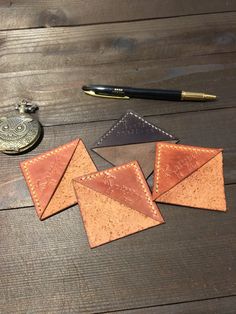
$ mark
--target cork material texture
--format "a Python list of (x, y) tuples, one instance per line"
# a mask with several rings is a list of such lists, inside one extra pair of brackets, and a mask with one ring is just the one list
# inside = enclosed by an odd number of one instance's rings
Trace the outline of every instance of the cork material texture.
[(76, 203), (76, 199), (74, 193), (71, 181), (75, 177), (96, 171), (96, 168), (87, 151), (83, 143), (80, 139), (76, 140), (28, 160), (23, 161), (20, 166), (27, 184), (38, 215), (41, 220), (46, 218)]
[(152, 200), (151, 193), (137, 161), (133, 161), (133, 162), (109, 169), (92, 174), (76, 179), (80, 183), (100, 193), (105, 195), (122, 204), (142, 213), (147, 216), (158, 221), (164, 222), (159, 210), (156, 205)]
[(90, 247), (93, 248), (143, 230), (152, 227), (156, 226), (162, 223), (147, 216), (129, 207), (124, 205), (117, 201), (82, 184), (81, 181), (73, 181), (74, 183), (75, 193), (77, 196), (81, 214), (89, 243)]
[(165, 143), (156, 143), (156, 154), (154, 170), (154, 178), (153, 199), (155, 199), (161, 195), (166, 192), (180, 182), (185, 178), (198, 169), (223, 150), (221, 149), (217, 149), (198, 147), (185, 145)]
[(224, 181), (222, 171), (222, 153), (220, 153), (212, 159), (207, 163), (173, 188), (168, 191), (158, 198), (158, 201), (161, 202), (186, 206), (213, 210), (226, 211), (226, 202), (224, 190)]
[[(153, 190), (153, 199), (158, 202), (173, 204), (192, 207), (213, 210), (226, 211), (226, 204), (224, 187), (223, 168), (223, 157), (221, 149), (213, 149), (183, 145), (178, 145), (174, 144), (176, 148), (168, 147), (163, 150), (164, 154), (159, 156), (159, 160), (163, 160), (164, 169), (167, 171), (164, 177), (163, 172), (161, 170), (153, 172), (155, 176)], [(160, 193), (158, 189), (158, 184), (162, 187), (165, 192)], [(183, 153), (178, 156), (179, 148), (176, 146), (180, 146), (181, 151), (186, 148)], [(172, 157), (168, 159), (168, 149), (172, 155)], [(161, 161), (158, 167), (162, 167)], [(198, 163), (196, 160), (197, 156), (199, 159)], [(178, 163), (177, 166), (171, 163)], [(189, 154), (190, 158), (187, 158), (187, 154)], [(180, 156), (182, 156), (183, 163), (180, 158)], [(167, 191), (166, 186), (170, 186)], [(172, 153), (172, 149), (174, 150), (174, 154)], [(164, 183), (160, 181), (164, 179)], [(171, 178), (172, 175), (174, 179)], [(165, 183), (166, 176), (167, 179)]]
[(147, 121), (136, 113), (132, 111), (128, 111), (93, 145), (95, 146), (91, 149), (113, 165), (117, 166), (136, 160), (138, 161), (146, 178), (150, 176), (153, 171), (155, 155), (155, 143), (158, 141), (178, 142), (177, 138)]
[(75, 151), (65, 172), (55, 192), (48, 205), (41, 218), (44, 219), (56, 213), (77, 203), (77, 200), (74, 191), (72, 180), (75, 177), (97, 171), (96, 167), (89, 155), (82, 141), (80, 140)]

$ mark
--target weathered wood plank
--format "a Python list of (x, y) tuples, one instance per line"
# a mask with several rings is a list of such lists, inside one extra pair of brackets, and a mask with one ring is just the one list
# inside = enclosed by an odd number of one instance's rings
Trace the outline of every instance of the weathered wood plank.
[[(10, 157), (0, 154), (0, 209), (18, 208), (0, 211), (0, 313), (91, 313), (150, 307), (161, 313), (231, 313), (235, 306), (235, 298), (221, 298), (236, 294), (236, 244), (235, 216), (236, 192), (236, 113), (235, 109), (236, 37), (236, 0), (193, 1), (173, 0), (162, 1), (93, 0), (87, 1), (41, 0), (32, 2), (28, 0), (2, 0), (0, 4), (0, 30), (0, 116), (9, 110), (9, 105), (20, 98), (32, 99), (40, 105), (39, 118), (45, 126), (45, 136), (38, 148), (26, 155)], [(224, 148), (224, 171), (229, 212), (221, 213), (164, 205), (160, 206), (167, 223), (161, 227), (152, 229), (93, 250), (89, 248), (77, 205), (43, 222), (38, 221), (33, 207), (21, 208), (33, 205), (18, 166), (20, 160), (27, 158), (81, 136), (89, 147), (126, 109), (132, 109), (181, 138), (182, 143)], [(83, 95), (80, 89), (82, 84), (91, 82), (149, 87), (174, 88), (203, 91), (219, 94), (219, 102), (202, 104), (132, 100), (128, 102), (112, 101), (108, 102)], [(93, 154), (95, 160), (100, 169), (107, 167), (107, 163)], [(12, 29), (45, 27), (45, 29), (15, 30)], [(220, 298), (198, 302), (193, 300)], [(218, 14), (207, 14), (225, 11)]]
[(124, 311), (119, 311), (115, 313), (119, 314), (158, 314), (171, 314), (169, 313), (178, 314), (201, 314), (205, 313), (210, 314), (220, 314), (224, 313), (231, 314), (235, 314), (236, 304), (236, 296), (229, 296), (231, 297), (216, 298), (216, 299), (196, 301), (194, 302), (184, 303), (169, 305), (165, 305), (154, 307), (141, 309), (137, 309)]
[[(221, 147), (225, 149), (224, 154), (224, 171), (226, 184), (236, 183), (236, 144), (235, 140), (236, 134), (236, 108), (228, 109), (197, 112), (191, 113), (177, 114), (149, 117), (148, 120), (171, 132), (181, 139), (181, 143), (210, 147)], [(115, 121), (105, 121), (103, 122), (86, 123), (51, 127), (45, 128), (45, 135), (43, 140), (39, 146), (33, 151), (25, 155), (15, 156), (9, 156), (1, 154), (0, 158), (1, 170), (0, 195), (1, 202), (0, 209), (4, 209), (27, 206), (31, 206), (32, 202), (19, 168), (20, 161), (65, 143), (77, 137), (81, 137), (89, 148)], [(100, 169), (111, 166), (98, 156), (92, 153), (92, 157)]]
[(21, 30), (0, 32), (0, 73), (34, 70), (51, 70), (57, 68), (87, 65), (119, 63), (124, 61), (159, 60), (173, 58), (202, 55), (236, 51), (236, 12), (230, 13), (214, 14), (180, 17), (176, 18), (147, 20), (134, 22), (115, 23), (111, 25), (107, 24), (90, 26)]
[[(171, 59), (160, 61), (124, 62), (117, 64), (89, 66), (79, 66), (72, 69), (63, 68), (52, 70), (41, 70), (5, 73), (0, 74), (0, 99), (0, 116), (11, 109), (11, 104), (22, 98), (31, 99), (40, 105), (39, 118), (43, 125), (50, 125), (116, 119), (127, 109), (133, 109), (146, 116), (201, 110), (217, 109), (236, 106), (236, 91), (235, 87), (236, 65), (236, 53), (197, 56), (180, 59)], [(155, 88), (183, 89), (193, 91), (203, 91), (217, 94), (220, 99), (216, 102), (199, 103), (189, 102), (171, 102), (133, 99), (128, 101), (116, 100), (107, 100), (86, 96), (81, 90), (81, 85), (88, 83), (97, 83)]]
[(127, 21), (143, 19), (188, 15), (193, 14), (224, 12), (236, 10), (236, 4), (235, 0), (223, 1), (219, 0), (209, 1), (199, 0), (197, 4), (194, 0), (185, 1), (183, 0), (168, 0), (164, 2), (160, 0), (145, 1), (135, 0), (122, 0), (118, 1), (112, 0), (81, 0), (75, 1), (53, 0), (41, 0), (37, 1), (23, 0), (12, 1), (10, 0), (2, 0), (0, 3), (1, 16), (0, 23), (0, 29), (15, 29), (22, 28), (45, 27), (92, 24), (113, 22), (120, 21)]
[(92, 250), (89, 249), (79, 212), (76, 206), (43, 222), (38, 220), (33, 208), (0, 212), (0, 239), (1, 243), (0, 260), (1, 283), (0, 288), (0, 307), (4, 313), (90, 313), (115, 310), (127, 309), (219, 297), (236, 294), (236, 259), (236, 231), (235, 227), (236, 211), (236, 185), (227, 186), (227, 193), (229, 200), (229, 212), (223, 213), (183, 208), (175, 206), (160, 206), (166, 221), (165, 225), (151, 229)]

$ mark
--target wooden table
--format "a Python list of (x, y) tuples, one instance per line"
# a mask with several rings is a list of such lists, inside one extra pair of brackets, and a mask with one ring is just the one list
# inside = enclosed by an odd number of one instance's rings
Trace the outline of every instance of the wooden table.
[[(0, 209), (0, 313), (105, 313), (109, 312), (136, 313), (236, 313), (236, 305), (236, 109), (236, 0), (190, 0), (147, 1), (135, 0), (80, 0), (74, 1), (52, 0), (1, 0), (0, 5), (0, 93), (1, 97), (0, 114), (5, 114), (18, 99), (25, 98), (35, 101), (40, 107), (38, 116), (44, 127), (44, 139), (36, 149), (25, 155), (11, 157), (1, 154)], [(160, 205), (166, 224), (163, 228), (153, 228), (92, 250), (89, 248), (78, 207), (73, 207), (43, 222), (39, 221), (19, 168), (20, 161), (69, 141), (80, 136), (89, 148), (127, 109), (132, 109), (152, 122), (176, 135), (185, 144), (224, 148), (224, 170), (228, 207), (228, 213), (213, 212), (174, 206)], [(80, 87), (85, 83), (101, 83), (201, 91), (219, 95), (219, 101), (212, 103), (171, 102), (135, 100), (126, 101), (97, 99), (83, 94)], [(100, 169), (109, 167), (105, 160), (91, 154)]]

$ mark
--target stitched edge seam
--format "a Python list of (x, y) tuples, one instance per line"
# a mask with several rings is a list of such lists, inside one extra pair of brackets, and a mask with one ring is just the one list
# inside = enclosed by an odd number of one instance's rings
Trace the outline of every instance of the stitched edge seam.
[(147, 189), (144, 184), (138, 167), (136, 163), (131, 163), (129, 164), (128, 164), (113, 168), (106, 170), (84, 177), (80, 178), (81, 181), (89, 179), (92, 179), (102, 175), (105, 173), (108, 173), (120, 170), (120, 169), (124, 169), (132, 167), (134, 167), (135, 171), (136, 174), (141, 185), (143, 191), (144, 191), (146, 198), (147, 201), (152, 210), (153, 215), (154, 214), (157, 214), (158, 212), (155, 208), (152, 200), (151, 197), (148, 192)]
[(128, 115), (132, 115), (134, 116), (149, 126), (172, 138), (173, 140), (174, 138), (174, 136), (168, 133), (154, 125), (144, 119), (136, 114), (132, 112), (127, 112), (111, 129), (105, 134), (102, 137), (97, 144), (98, 145), (100, 145), (103, 141), (106, 138), (123, 122)]
[(27, 182), (30, 188), (30, 192), (31, 190), (33, 200), (37, 206), (40, 212), (41, 212), (42, 208), (39, 201), (39, 198), (32, 180), (31, 177), (28, 165), (44, 159), (61, 151), (75, 144), (74, 143), (73, 141), (72, 143), (63, 145), (62, 147), (57, 148), (54, 150), (50, 152), (45, 153), (39, 156), (27, 161), (23, 161), (22, 166), (25, 172)]
[(160, 165), (161, 155), (161, 151), (163, 147), (175, 149), (182, 150), (194, 151), (203, 152), (211, 152), (215, 149), (196, 148), (193, 148), (181, 146), (176, 145), (176, 146), (172, 144), (167, 145), (159, 144), (158, 147), (157, 161), (155, 163), (155, 173), (156, 180), (155, 189), (156, 193), (158, 193), (159, 185), (159, 181)]

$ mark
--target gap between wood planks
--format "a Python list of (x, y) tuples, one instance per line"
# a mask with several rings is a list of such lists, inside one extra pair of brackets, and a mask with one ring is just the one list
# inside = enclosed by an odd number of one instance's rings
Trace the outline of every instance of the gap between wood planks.
[(96, 314), (101, 314), (118, 313), (123, 313), (125, 314), (126, 311), (131, 314), (133, 312), (131, 311), (140, 310), (148, 310), (161, 308), (167, 306), (185, 304), (189, 304), (194, 303), (211, 300), (225, 299), (229, 298), (236, 297), (235, 293), (231, 295), (224, 295), (219, 297), (209, 298), (200, 299), (196, 300), (192, 300), (180, 302), (170, 303), (151, 306), (134, 308), (130, 309), (129, 308), (120, 310), (109, 311), (103, 312), (96, 312)]
[(229, 11), (224, 10), (226, 11), (214, 12), (199, 13), (193, 14), (173, 15), (160, 17), (142, 18), (126, 20), (121, 20), (102, 22), (92, 23), (74, 24), (70, 24), (66, 25), (62, 24), (47, 26), (35, 26), (19, 28), (14, 28), (8, 29), (10, 28), (4, 29), (5, 28), (0, 29), (0, 33), (3, 32), (8, 32), (20, 30), (32, 30), (36, 29), (55, 28), (64, 28), (83, 27), (100, 25), (115, 24), (127, 23), (138, 22), (155, 20), (168, 19), (181, 18), (195, 16), (214, 15), (232, 13), (236, 12), (236, 10), (227, 10)]
[[(144, 118), (149, 118), (163, 116), (161, 117), (168, 116), (179, 114), (183, 115), (185, 114), (201, 112), (212, 111), (222, 110), (233, 109), (235, 108), (236, 110), (236, 106), (229, 106), (231, 107), (212, 108), (203, 109), (187, 111), (185, 112), (175, 112), (165, 113), (145, 115), (141, 116)], [(42, 126), (45, 128), (49, 128), (58, 126), (75, 125), (94, 123), (105, 122), (114, 122), (118, 120), (116, 119), (102, 119), (98, 120), (93, 120), (77, 122), (61, 123), (49, 125)]]

